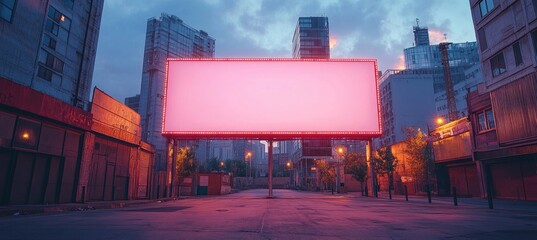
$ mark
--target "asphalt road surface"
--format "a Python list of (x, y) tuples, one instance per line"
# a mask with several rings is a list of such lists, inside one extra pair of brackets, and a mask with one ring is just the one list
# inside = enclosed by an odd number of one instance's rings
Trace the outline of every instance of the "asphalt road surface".
[(267, 190), (258, 189), (222, 196), (196, 197), (167, 202), (146, 204), (124, 208), (81, 211), (44, 215), (25, 215), (4, 217), (0, 218), (0, 239), (140, 239), (390, 239), (537, 239), (537, 209), (489, 209), (482, 206), (469, 205), (456, 207), (446, 202), (411, 201), (380, 199), (355, 195), (332, 195), (328, 193), (316, 193), (287, 190), (274, 190), (275, 199), (267, 199)]

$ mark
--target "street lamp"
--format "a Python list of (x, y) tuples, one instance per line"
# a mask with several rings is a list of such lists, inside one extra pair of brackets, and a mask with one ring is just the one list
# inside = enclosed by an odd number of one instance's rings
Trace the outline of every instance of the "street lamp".
[(248, 177), (251, 177), (251, 166), (252, 154), (251, 152), (247, 152), (246, 154), (246, 158), (247, 158), (249, 162), (249, 166)]
[(343, 156), (345, 152), (345, 148), (342, 146), (338, 146), (336, 150), (337, 154), (338, 158), (337, 156), (336, 173), (337, 177), (336, 181), (337, 193), (340, 193), (340, 158), (343, 157)]
[(292, 173), (292, 164), (290, 160), (289, 159), (286, 163), (286, 167), (288, 171), (290, 180), (289, 181), (289, 187), (291, 187), (293, 177), (291, 173)]

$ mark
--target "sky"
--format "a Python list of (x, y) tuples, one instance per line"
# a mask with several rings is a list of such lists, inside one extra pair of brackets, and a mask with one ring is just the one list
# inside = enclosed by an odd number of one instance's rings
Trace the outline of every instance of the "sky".
[(105, 0), (93, 77), (93, 84), (118, 100), (123, 102), (124, 98), (138, 94), (140, 89), (147, 19), (158, 18), (164, 13), (177, 16), (190, 26), (199, 30), (203, 30), (216, 39), (215, 50), (215, 58), (290, 58), (292, 54), (292, 37), (299, 17), (318, 16), (325, 16), (329, 19), (331, 50), (331, 58), (377, 58), (379, 70), (400, 69), (404, 66), (403, 49), (413, 46), (413, 36), (412, 29), (418, 17), (420, 26), (428, 27), (432, 45), (444, 41), (446, 36), (449, 42), (463, 42), (476, 41), (468, 0), (443, 1), (434, 0), (197, 0)]

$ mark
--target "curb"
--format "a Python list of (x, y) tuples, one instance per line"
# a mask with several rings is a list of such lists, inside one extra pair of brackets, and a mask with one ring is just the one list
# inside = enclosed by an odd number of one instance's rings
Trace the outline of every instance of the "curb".
[(52, 205), (28, 205), (0, 206), (0, 217), (17, 216), (23, 215), (44, 214), (55, 214), (64, 212), (83, 211), (88, 211), (100, 209), (127, 208), (126, 207), (143, 204), (156, 203), (160, 203), (174, 200), (185, 199), (183, 198), (163, 198), (165, 199), (143, 200), (128, 200), (108, 202), (98, 202), (76, 203), (71, 203)]

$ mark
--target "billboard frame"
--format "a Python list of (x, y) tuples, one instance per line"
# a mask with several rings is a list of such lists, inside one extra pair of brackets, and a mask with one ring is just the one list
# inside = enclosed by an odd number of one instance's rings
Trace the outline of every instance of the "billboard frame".
[[(382, 132), (382, 124), (380, 108), (380, 99), (378, 81), (379, 81), (377, 59), (304, 59), (282, 58), (168, 58), (166, 61), (166, 74), (163, 108), (163, 119), (161, 132), (163, 136), (175, 139), (193, 140), (196, 139), (249, 139), (272, 140), (314, 139), (339, 139), (362, 140), (368, 140), (375, 137), (379, 137)], [(378, 131), (165, 131), (167, 99), (168, 92), (169, 70), (170, 61), (248, 61), (253, 62), (257, 61), (264, 62), (276, 61), (287, 62), (366, 62), (373, 63), (374, 69), (376, 96), (376, 104), (378, 123)]]

